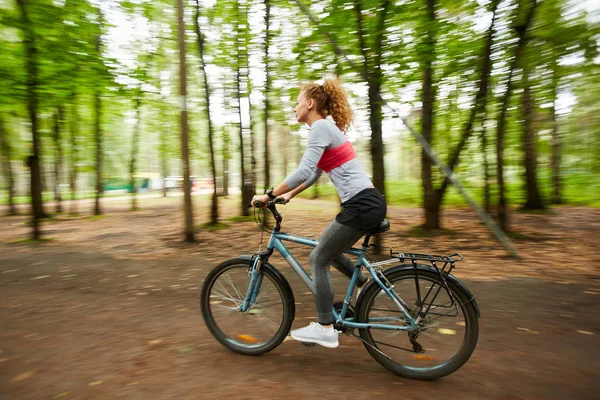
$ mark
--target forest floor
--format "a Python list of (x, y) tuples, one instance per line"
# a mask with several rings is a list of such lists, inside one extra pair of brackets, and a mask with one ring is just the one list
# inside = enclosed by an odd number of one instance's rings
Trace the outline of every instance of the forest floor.
[[(205, 327), (198, 306), (198, 291), (207, 273), (221, 260), (257, 251), (261, 235), (254, 222), (227, 221), (239, 213), (239, 205), (231, 199), (221, 201), (220, 212), (228, 228), (212, 232), (199, 228), (196, 244), (183, 243), (182, 197), (140, 198), (141, 211), (129, 212), (127, 198), (103, 202), (105, 217), (59, 215), (42, 226), (48, 240), (38, 245), (26, 241), (30, 231), (26, 216), (0, 217), (0, 399), (106, 398), (141, 399), (228, 399), (303, 398), (508, 399), (598, 399), (600, 377), (600, 208), (560, 207), (547, 214), (513, 213), (511, 223), (516, 235), (514, 242), (523, 259), (512, 259), (470, 209), (446, 208), (443, 213), (444, 233), (433, 236), (422, 235), (414, 227), (423, 221), (421, 209), (389, 207), (391, 230), (383, 235), (382, 245), (405, 251), (444, 254), (459, 252), (466, 256), (454, 272), (473, 292), (481, 310), (479, 343), (472, 357), (458, 372), (434, 382), (416, 381), (395, 376), (375, 362), (357, 339), (341, 335), (339, 349), (306, 348), (288, 339), (268, 355), (250, 357), (233, 354), (216, 342)], [(283, 230), (315, 238), (339, 210), (335, 202), (296, 200), (282, 208)], [(283, 272), (294, 290), (297, 304), (295, 327), (304, 325), (315, 316), (314, 304), (302, 282), (278, 256), (271, 260)], [(208, 201), (194, 197), (197, 224), (207, 221)], [(348, 280), (332, 269), (338, 299)], [(307, 265), (307, 250), (291, 246), (301, 264)], [(91, 204), (83, 202), (78, 208), (91, 211)]]

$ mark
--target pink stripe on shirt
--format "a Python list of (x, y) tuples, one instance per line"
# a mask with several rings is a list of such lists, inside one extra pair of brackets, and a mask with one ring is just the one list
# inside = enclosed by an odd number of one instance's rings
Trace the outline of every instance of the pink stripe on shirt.
[(350, 142), (346, 141), (345, 143), (339, 146), (332, 149), (325, 150), (318, 163), (317, 167), (321, 169), (326, 173), (328, 173), (333, 169), (340, 166), (349, 161), (358, 158)]

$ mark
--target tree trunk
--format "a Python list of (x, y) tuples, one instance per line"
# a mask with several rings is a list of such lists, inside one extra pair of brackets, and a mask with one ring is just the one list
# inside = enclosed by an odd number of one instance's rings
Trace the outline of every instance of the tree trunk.
[(185, 238), (187, 242), (195, 242), (192, 206), (190, 174), (187, 111), (187, 75), (185, 53), (185, 36), (183, 0), (177, 0), (178, 34), (179, 59), (180, 85), (180, 115), (181, 137), (181, 152), (184, 174), (183, 188), (184, 192)]
[(487, 157), (487, 137), (486, 122), (485, 117), (482, 122), (481, 139), (481, 149), (483, 157), (483, 169), (484, 189), (483, 198), (484, 208), (487, 213), (489, 213), (490, 203), (490, 188), (489, 181), (490, 177), (489, 168), (489, 163)]
[(319, 198), (320, 195), (319, 190), (319, 184), (317, 179), (313, 185), (313, 193), (311, 197), (312, 199), (316, 199)]
[(204, 47), (205, 39), (200, 29), (199, 23), (200, 9), (199, 0), (196, 0), (196, 13), (194, 21), (201, 67), (203, 78), (206, 107), (206, 117), (208, 124), (208, 133), (211, 171), (213, 180), (213, 191), (211, 205), (211, 211), (210, 224), (215, 225), (218, 223), (218, 207), (217, 184), (217, 178), (213, 134), (213, 128), (210, 113), (210, 93), (204, 59)]
[(102, 108), (100, 90), (99, 88), (95, 88), (94, 97), (95, 118), (94, 127), (95, 134), (96, 158), (95, 164), (96, 174), (96, 190), (94, 206), (94, 215), (102, 215), (100, 203), (100, 197), (103, 192), (102, 171), (102, 166), (103, 156), (101, 123), (102, 113)]
[(269, 115), (269, 95), (271, 88), (271, 77), (269, 71), (269, 50), (271, 38), (271, 34), (269, 25), (270, 23), (270, 0), (264, 0), (266, 10), (265, 13), (265, 40), (264, 57), (266, 78), (265, 85), (264, 123), (265, 124), (264, 165), (265, 180), (264, 184), (265, 188), (270, 188), (270, 163), (269, 159), (270, 155), (269, 148), (269, 131), (268, 127)]
[(373, 56), (369, 55), (368, 46), (364, 40), (367, 36), (365, 26), (366, 25), (362, 11), (362, 5), (360, 1), (355, 0), (354, 5), (358, 26), (359, 43), (361, 48), (363, 65), (362, 68), (362, 73), (367, 79), (369, 103), (369, 119), (371, 130), (371, 151), (373, 178), (372, 180), (375, 187), (385, 196), (385, 186), (384, 147), (382, 136), (382, 119), (383, 121), (381, 96), (380, 92), (383, 78), (381, 71), (381, 57), (383, 42), (383, 36), (385, 32), (385, 23), (390, 2), (386, 0), (379, 10), (378, 21), (376, 36), (373, 41), (374, 45), (372, 52)]
[(222, 145), (222, 151), (223, 173), (223, 196), (228, 196), (229, 194), (228, 190), (229, 184), (229, 168), (230, 152), (229, 148), (230, 142), (228, 127), (223, 128)]
[(61, 124), (63, 120), (63, 107), (59, 106), (54, 116), (53, 136), (55, 148), (56, 156), (54, 166), (55, 166), (54, 195), (55, 200), (56, 204), (56, 213), (62, 213), (62, 201), (60, 185), (62, 165), (62, 158), (63, 158), (61, 142)]
[(70, 138), (71, 150), (71, 169), (69, 178), (70, 184), (71, 199), (70, 210), (70, 214), (77, 214), (77, 204), (76, 200), (77, 186), (77, 168), (78, 158), (77, 139), (79, 123), (78, 119), (77, 102), (77, 94), (75, 89), (73, 89), (71, 103), (71, 116), (69, 125), (71, 132)]
[(282, 170), (284, 178), (289, 174), (287, 174), (288, 154), (290, 145), (289, 141), (290, 135), (289, 129), (287, 127), (280, 129), (281, 139), (281, 147), (283, 147), (279, 150), (283, 153), (283, 161)]
[[(167, 130), (165, 129), (164, 122), (166, 119), (163, 105), (161, 105), (161, 125), (159, 151), (160, 162), (161, 166), (162, 184), (162, 189), (163, 197), (167, 197), (167, 193), (166, 180), (168, 171), (167, 170)], [(163, 103), (164, 105), (164, 98)]]
[(551, 153), (552, 188), (552, 204), (562, 204), (562, 197), (560, 168), (561, 154), (561, 142), (560, 140), (558, 123), (556, 111), (557, 95), (558, 83), (557, 72), (558, 64), (554, 63), (552, 83), (553, 106), (551, 110), (552, 114), (552, 130)]
[(27, 92), (27, 108), (31, 126), (33, 149), (33, 154), (29, 156), (27, 164), (30, 169), (31, 197), (31, 201), (33, 218), (33, 240), (40, 239), (39, 219), (47, 217), (43, 207), (41, 174), (40, 161), (40, 139), (38, 129), (38, 120), (37, 109), (39, 100), (38, 97), (38, 76), (37, 51), (34, 30), (29, 18), (26, 0), (16, 0), (21, 14), (22, 32), (23, 30), (26, 62), (27, 78), (26, 88)]
[(243, 73), (242, 79), (245, 84), (244, 87), (244, 92), (248, 102), (248, 113), (249, 117), (248, 126), (248, 135), (250, 142), (250, 152), (249, 156), (251, 168), (249, 172), (247, 171), (248, 182), (245, 189), (246, 191), (246, 195), (248, 205), (256, 192), (257, 176), (256, 172), (257, 168), (256, 151), (257, 145), (255, 132), (256, 132), (253, 115), (253, 107), (250, 94), (251, 94), (251, 84), (249, 75), (250, 67), (249, 53), (248, 50), (249, 42), (246, 38), (250, 35), (249, 12), (248, 0), (241, 3), (244, 4), (244, 30), (242, 31), (244, 36), (245, 45), (241, 47), (242, 55), (242, 59), (244, 63), (244, 67), (241, 72)]
[(534, 110), (533, 101), (531, 98), (531, 86), (529, 80), (529, 72), (527, 66), (523, 70), (523, 77), (524, 87), (522, 100), (523, 102), (523, 113), (524, 117), (523, 132), (524, 160), (526, 183), (526, 202), (523, 209), (544, 209), (538, 187), (537, 174), (537, 135), (533, 127)]
[[(488, 89), (491, 72), (491, 56), (494, 32), (495, 32), (496, 12), (500, 0), (494, 0), (491, 5), (491, 9), (493, 16), (490, 27), (488, 29), (480, 66), (479, 77), (479, 86), (469, 118), (463, 129), (459, 143), (452, 153), (448, 163), (448, 167), (452, 172), (458, 164), (461, 152), (466, 145), (473, 132), (475, 123), (478, 117), (482, 119), (484, 118), (487, 102)], [(424, 227), (428, 229), (437, 229), (441, 226), (440, 219), (440, 211), (444, 196), (450, 183), (450, 179), (446, 177), (439, 188), (435, 192), (434, 200), (425, 206), (426, 212), (426, 221)]]
[[(435, 44), (435, 26), (436, 22), (435, 9), (435, 0), (426, 0), (427, 6), (427, 31), (423, 46), (426, 50), (423, 54), (423, 77), (422, 100), (422, 135), (427, 142), (431, 143), (434, 124), (434, 112), (435, 91), (433, 85), (433, 69), (432, 64), (435, 56), (434, 52)], [(434, 190), (432, 178), (432, 162), (423, 149), (421, 155), (421, 174), (423, 190), (423, 200), (425, 215), (425, 222), (423, 228), (432, 230), (440, 228), (439, 206), (436, 201), (436, 194)]]
[(139, 144), (140, 129), (141, 121), (141, 97), (142, 95), (141, 90), (136, 90), (135, 106), (136, 114), (136, 123), (133, 134), (132, 143), (130, 165), (130, 171), (131, 200), (131, 210), (135, 211), (138, 209), (137, 200), (137, 191), (135, 179), (137, 156)]
[(0, 158), (2, 161), (2, 167), (7, 181), (8, 189), (9, 213), (10, 216), (18, 215), (14, 201), (15, 192), (14, 191), (14, 176), (12, 166), (12, 153), (8, 137), (8, 133), (3, 120), (0, 115)]
[[(242, 34), (238, 23), (236, 34), (235, 48), (237, 60), (236, 67), (236, 96), (238, 104), (239, 128), (240, 156), (240, 163), (241, 173), (240, 177), (241, 193), (241, 212), (242, 216), (249, 216), (250, 214), (246, 205), (250, 204), (254, 191), (251, 178), (250, 178), (245, 165), (247, 161), (244, 150), (245, 145), (242, 112), (241, 106), (242, 94), (242, 63), (248, 59), (244, 55), (240, 45), (240, 37)], [(235, 3), (235, 12), (240, 18), (239, 3)]]
[(505, 231), (508, 229), (508, 220), (503, 173), (503, 165), (504, 159), (503, 155), (504, 147), (504, 140), (509, 101), (513, 86), (513, 79), (514, 71), (519, 64), (526, 41), (526, 33), (533, 19), (534, 12), (537, 4), (535, 0), (533, 0), (531, 8), (528, 12), (524, 22), (520, 25), (515, 27), (518, 35), (518, 41), (516, 46), (514, 58), (510, 66), (509, 73), (507, 80), (507, 88), (501, 106), (497, 124), (497, 142), (496, 146), (497, 156), (497, 164), (498, 196), (497, 216), (499, 227)]
[[(96, 150), (96, 163), (95, 167), (96, 171), (96, 190), (94, 208), (94, 215), (102, 215), (100, 203), (100, 197), (103, 192), (102, 170), (103, 162), (103, 142), (101, 125), (102, 113), (101, 90), (97, 84), (94, 90), (94, 99), (95, 119), (94, 126)], [(96, 38), (96, 51), (99, 57), (100, 55), (100, 45), (101, 39), (99, 34)]]
[[(371, 138), (370, 145), (372, 164), (372, 181), (374, 186), (381, 194), (385, 196), (385, 171), (384, 156), (385, 152), (382, 136), (382, 122), (383, 118), (382, 109), (381, 87), (383, 79), (381, 67), (381, 57), (383, 50), (383, 41), (385, 30), (385, 24), (390, 3), (390, 1), (386, 0), (378, 10), (377, 21), (377, 26), (372, 45), (372, 56), (370, 55), (366, 39), (367, 36), (365, 27), (366, 25), (365, 17), (362, 11), (362, 5), (360, 1), (355, 0), (354, 5), (358, 26), (359, 43), (362, 55), (362, 76), (366, 78), (368, 87), (369, 107), (369, 119), (371, 130)], [(374, 244), (380, 243), (380, 235), (374, 235)], [(379, 255), (379, 247), (374, 248), (375, 253)]]

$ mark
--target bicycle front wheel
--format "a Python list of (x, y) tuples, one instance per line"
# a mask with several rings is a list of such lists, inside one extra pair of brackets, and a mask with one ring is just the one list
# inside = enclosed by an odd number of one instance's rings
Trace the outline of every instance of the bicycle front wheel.
[[(478, 338), (478, 320), (474, 305), (463, 290), (449, 281), (447, 289), (437, 273), (420, 269), (418, 273), (418, 293), (414, 269), (402, 269), (386, 273), (386, 277), (394, 287), (394, 291), (410, 306), (409, 313), (414, 319), (421, 308), (429, 311), (419, 324), (419, 330), (415, 332), (379, 329), (361, 329), (360, 334), (366, 348), (375, 360), (387, 369), (398, 375), (414, 379), (431, 380), (445, 376), (457, 370), (468, 360), (475, 348)], [(372, 285), (364, 295), (358, 307), (357, 320), (363, 322), (403, 326), (408, 325), (403, 314), (388, 295), (377, 285)]]
[(209, 330), (218, 341), (233, 352), (250, 355), (257, 355), (265, 353), (277, 347), (285, 338), (290, 329), (294, 317), (295, 307), (294, 299), (289, 285), (283, 276), (273, 267), (265, 263), (261, 268), (261, 279), (260, 290), (255, 301), (246, 312), (241, 312), (241, 306), (245, 299), (251, 278), (250, 271), (252, 264), (251, 260), (237, 258), (223, 262), (210, 272), (203, 285), (200, 297), (200, 304), (204, 320)]

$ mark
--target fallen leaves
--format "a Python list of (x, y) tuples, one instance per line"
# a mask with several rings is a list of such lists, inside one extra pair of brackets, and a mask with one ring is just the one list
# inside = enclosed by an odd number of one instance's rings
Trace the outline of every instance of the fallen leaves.
[(539, 332), (534, 330), (529, 330), (531, 329), (521, 327), (517, 327), (517, 330), (523, 331), (530, 334), (539, 334)]
[(593, 335), (591, 336), (595, 335), (595, 333), (588, 331), (581, 330), (577, 330), (577, 332), (582, 334), (589, 335)]
[(34, 373), (32, 372), (26, 372), (21, 374), (20, 374), (13, 378), (13, 382), (19, 382), (30, 378), (33, 377)]

